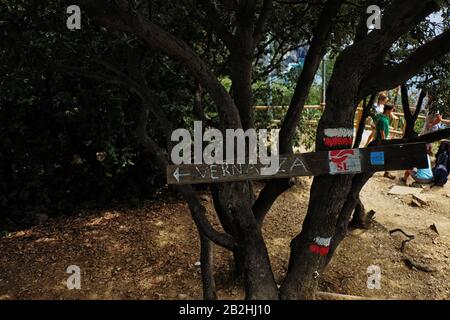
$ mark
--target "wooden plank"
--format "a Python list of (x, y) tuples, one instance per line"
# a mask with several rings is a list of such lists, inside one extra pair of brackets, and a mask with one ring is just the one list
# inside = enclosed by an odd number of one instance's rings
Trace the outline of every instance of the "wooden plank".
[(332, 293), (326, 292), (322, 292), (318, 291), (320, 292), (316, 292), (316, 298), (318, 298), (322, 300), (377, 300), (379, 299), (369, 297), (355, 296), (351, 295)]
[(398, 170), (427, 167), (426, 146), (422, 143), (415, 144), (408, 144), (376, 147), (361, 149), (338, 150), (280, 156), (278, 172), (274, 175), (267, 176), (261, 174), (261, 169), (267, 166), (260, 164), (217, 164), (209, 165), (203, 164), (171, 165), (167, 167), (167, 184), (192, 184), (226, 182), (253, 180), (262, 180), (300, 176), (312, 176), (340, 174), (352, 174), (362, 172), (374, 172), (390, 170)]

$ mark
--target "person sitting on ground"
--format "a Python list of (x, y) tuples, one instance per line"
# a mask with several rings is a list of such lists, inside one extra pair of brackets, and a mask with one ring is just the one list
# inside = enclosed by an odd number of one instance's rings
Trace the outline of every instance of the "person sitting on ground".
[(412, 170), (407, 170), (404, 175), (403, 182), (407, 183), (407, 178), (412, 177), (415, 182), (421, 184), (429, 184), (433, 183), (434, 179), (433, 173), (431, 167), (431, 163), (430, 156), (431, 155), (427, 154), (428, 167), (423, 169), (419, 169), (415, 168)]

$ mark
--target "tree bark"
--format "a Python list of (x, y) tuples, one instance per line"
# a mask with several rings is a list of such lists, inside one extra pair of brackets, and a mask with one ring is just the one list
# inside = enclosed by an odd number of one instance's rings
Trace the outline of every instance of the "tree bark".
[[(210, 186), (214, 207), (219, 219), (222, 226), (226, 232), (236, 238), (238, 233), (237, 229), (233, 223), (232, 218), (227, 207), (227, 196), (223, 197), (221, 195), (225, 194), (223, 191), (223, 184), (214, 184)], [(241, 252), (239, 247), (233, 251), (234, 271), (234, 277), (238, 278), (244, 275), (244, 259), (243, 252)]]
[(226, 210), (226, 212), (221, 214), (225, 223), (224, 225), (228, 227), (239, 245), (233, 252), (236, 254), (235, 261), (238, 269), (243, 269), (244, 284), (246, 295), (246, 299), (257, 300), (278, 299), (278, 291), (271, 267), (268, 252), (261, 231), (257, 226), (257, 223), (251, 207), (252, 203), (250, 185), (245, 182), (233, 183), (221, 184), (218, 194), (220, 205), (220, 210)]
[(365, 102), (368, 100), (364, 100), (363, 111), (358, 128), (356, 136), (354, 142), (354, 148), (359, 148), (359, 147), (361, 143), (364, 132), (365, 131), (366, 121), (370, 114), (370, 111), (374, 103), (376, 96), (375, 94), (372, 94), (370, 98), (368, 103)]
[(309, 300), (314, 299), (318, 284), (318, 280), (322, 272), (326, 262), (326, 254), (319, 254), (311, 251), (311, 245), (315, 243), (315, 238), (319, 237), (325, 239), (330, 238), (335, 234), (338, 215), (345, 201), (350, 188), (351, 177), (347, 176), (322, 176), (315, 178), (313, 182), (308, 210), (303, 225), (302, 230), (299, 235), (295, 237), (291, 243), (291, 253), (287, 275), (280, 289), (281, 298), (290, 300), (303, 299)]
[(232, 53), (231, 62), (231, 78), (233, 87), (233, 91), (232, 93), (234, 101), (239, 111), (243, 129), (246, 130), (254, 127), (254, 118), (253, 105), (252, 90), (251, 86), (252, 80), (251, 76), (253, 63), (252, 58), (252, 52), (250, 57), (248, 52), (236, 51), (238, 52)]
[(427, 93), (423, 90), (421, 90), (416, 108), (414, 115), (411, 111), (410, 107), (408, 94), (408, 90), (406, 85), (402, 85), (401, 90), (402, 106), (405, 117), (406, 125), (404, 136), (405, 139), (413, 138), (418, 136), (418, 134), (415, 130), (415, 124), (420, 113), (422, 105)]
[(199, 230), (200, 242), (201, 249), (200, 251), (200, 255), (201, 271), (203, 287), (203, 296), (204, 300), (217, 300), (216, 287), (214, 276), (213, 243)]

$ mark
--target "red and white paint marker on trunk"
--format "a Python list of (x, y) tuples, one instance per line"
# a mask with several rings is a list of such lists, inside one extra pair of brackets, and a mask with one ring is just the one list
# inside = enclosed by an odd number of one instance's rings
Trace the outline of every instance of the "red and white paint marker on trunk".
[(316, 237), (313, 244), (311, 244), (309, 248), (310, 252), (315, 253), (313, 254), (318, 254), (321, 256), (325, 256), (329, 253), (329, 249), (331, 241), (332, 238), (326, 238)]
[(327, 147), (347, 147), (352, 145), (353, 141), (353, 129), (343, 128), (336, 128), (332, 129), (326, 129), (324, 130), (325, 138), (323, 139), (324, 143)]

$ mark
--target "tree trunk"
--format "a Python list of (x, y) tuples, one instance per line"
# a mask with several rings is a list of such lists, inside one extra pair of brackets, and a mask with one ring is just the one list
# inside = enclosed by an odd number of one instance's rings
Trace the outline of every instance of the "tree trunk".
[(230, 228), (230, 232), (238, 243), (238, 248), (234, 250), (236, 267), (238, 271), (243, 270), (246, 299), (259, 300), (272, 299), (278, 299), (278, 291), (271, 267), (267, 249), (260, 229), (257, 227), (257, 223), (252, 210), (252, 197), (250, 196), (252, 192), (250, 184), (246, 182), (234, 183), (221, 184), (217, 186), (218, 190), (215, 196), (220, 204), (218, 212), (219, 216), (225, 222), (224, 227)]
[(327, 256), (326, 265), (328, 265), (331, 260), (334, 253), (341, 241), (345, 238), (348, 229), (349, 221), (353, 213), (355, 219), (362, 223), (366, 222), (366, 216), (364, 215), (365, 211), (359, 195), (361, 190), (367, 182), (373, 175), (372, 173), (356, 174), (352, 180), (352, 186), (346, 201), (339, 215), (336, 227), (336, 231), (334, 236), (331, 241), (330, 248), (329, 252)]
[(320, 247), (321, 251), (317, 251), (317, 238), (324, 239), (328, 239), (335, 235), (338, 216), (345, 201), (350, 188), (351, 176), (321, 176), (315, 178), (313, 182), (308, 210), (301, 233), (291, 241), (291, 254), (286, 278), (280, 290), (281, 298), (290, 300), (301, 299), (314, 299), (317, 288), (319, 278), (325, 266), (329, 245), (324, 245)]
[(278, 291), (270, 264), (267, 250), (261, 233), (254, 224), (253, 227), (253, 232), (246, 233), (240, 240), (242, 250), (244, 258), (244, 282), (246, 295), (246, 299), (251, 300), (278, 300)]
[[(231, 217), (227, 208), (227, 202), (228, 198), (226, 194), (223, 189), (224, 185), (222, 184), (214, 184), (210, 186), (214, 207), (220, 222), (225, 231), (229, 234), (236, 238), (238, 233), (237, 229), (234, 225)], [(244, 275), (244, 257), (243, 252), (239, 249), (233, 251), (234, 265), (234, 278), (238, 278)], [(225, 197), (220, 196), (225, 194)]]
[[(338, 219), (351, 190), (353, 177), (348, 175), (315, 176), (311, 189), (308, 209), (301, 232), (291, 243), (291, 253), (287, 275), (281, 289), (281, 299), (314, 299), (317, 288), (319, 278), (326, 266), (331, 240), (336, 233)], [(328, 102), (317, 128), (316, 151), (323, 151), (337, 149), (348, 149), (352, 147), (352, 142), (353, 132), (355, 108), (358, 98), (359, 83), (364, 76), (360, 66), (368, 63), (361, 60), (359, 53), (350, 50), (338, 57), (327, 91)], [(331, 133), (326, 129), (335, 129)]]
[(205, 236), (201, 230), (198, 230), (200, 237), (200, 244), (201, 246), (200, 255), (201, 271), (203, 287), (203, 296), (204, 300), (217, 300), (216, 288), (214, 276), (213, 248), (212, 242)]
[(361, 229), (369, 229), (373, 218), (374, 212), (375, 211), (372, 211), (366, 212), (365, 208), (360, 198), (360, 196), (358, 193), (357, 197), (352, 220), (348, 223), (352, 228)]
[(203, 94), (201, 86), (198, 83), (195, 90), (194, 95), (193, 111), (194, 119), (201, 121), (206, 121), (205, 112), (204, 113), (203, 102)]
[(232, 93), (234, 102), (239, 111), (243, 129), (246, 130), (254, 127), (254, 116), (253, 107), (252, 90), (251, 85), (252, 81), (251, 77), (253, 57), (250, 52), (250, 57), (248, 57), (248, 53), (242, 52), (239, 49), (238, 53), (232, 55), (231, 60), (232, 60), (231, 67), (231, 76), (233, 89)]

